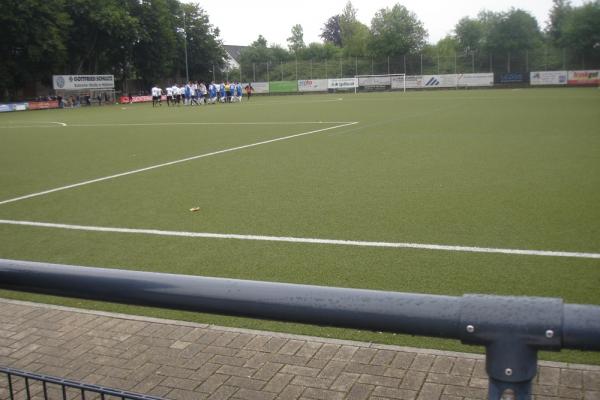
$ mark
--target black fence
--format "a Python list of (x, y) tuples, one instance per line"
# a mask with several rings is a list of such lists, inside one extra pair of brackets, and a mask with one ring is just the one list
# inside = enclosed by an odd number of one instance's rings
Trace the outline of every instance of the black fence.
[(223, 80), (249, 82), (278, 81), (339, 78), (358, 75), (391, 74), (423, 75), (444, 74), (485, 73), (491, 72), (499, 76), (512, 73), (520, 73), (526, 76), (531, 71), (574, 70), (600, 69), (600, 50), (587, 58), (571, 49), (546, 46), (533, 49), (491, 54), (477, 51), (469, 52), (440, 54), (432, 52), (385, 57), (349, 57), (321, 60), (312, 60), (260, 61), (249, 63), (243, 63), (237, 68), (221, 71), (213, 67), (213, 80), (218, 81)]
[[(0, 393), (2, 393), (3, 386), (6, 392), (2, 399), (17, 400), (23, 399), (28, 400), (40, 399), (47, 400), (70, 399), (92, 400), (96, 399), (105, 400), (162, 400), (161, 398), (94, 385), (82, 383), (71, 380), (4, 367), (0, 366)], [(2, 375), (6, 382), (2, 382)]]
[(565, 304), (558, 298), (520, 297), (482, 295), (447, 296), (339, 288), (191, 276), (39, 263), (0, 259), (0, 287), (7, 289), (157, 307), (335, 326), (457, 339), (466, 344), (486, 346), (486, 369), (489, 376), (489, 398), (496, 400), (501, 398), (506, 391), (513, 391), (515, 399), (528, 399), (531, 395), (531, 382), (537, 371), (537, 350), (559, 350), (563, 348), (600, 351), (600, 306)]

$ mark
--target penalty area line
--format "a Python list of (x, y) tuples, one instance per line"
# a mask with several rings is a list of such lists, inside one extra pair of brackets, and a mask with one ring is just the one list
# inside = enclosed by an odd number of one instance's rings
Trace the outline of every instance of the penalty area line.
[(61, 229), (80, 231), (113, 233), (136, 234), (177, 237), (215, 239), (244, 240), (252, 241), (281, 242), (304, 244), (330, 245), (345, 246), (385, 248), (432, 250), (456, 252), (485, 253), (516, 255), (577, 258), (592, 259), (600, 259), (600, 253), (557, 251), (482, 247), (401, 242), (383, 242), (314, 238), (290, 237), (259, 235), (227, 234), (204, 232), (169, 231), (165, 230), (91, 226), (64, 224), (0, 219), (0, 224)]
[(56, 192), (74, 188), (95, 183), (135, 174), (173, 165), (187, 162), (198, 159), (212, 156), (241, 150), (281, 141), (289, 140), (295, 138), (327, 131), (357, 124), (359, 122), (347, 122), (347, 123), (286, 136), (254, 143), (225, 149), (193, 156), (150, 166), (120, 173), (112, 175), (85, 181), (30, 194), (0, 201), (0, 205), (11, 203)]

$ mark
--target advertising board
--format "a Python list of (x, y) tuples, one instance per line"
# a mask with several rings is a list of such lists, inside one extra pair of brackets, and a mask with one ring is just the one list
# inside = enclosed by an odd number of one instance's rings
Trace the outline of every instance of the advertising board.
[(349, 89), (353, 89), (357, 87), (357, 79), (355, 78), (339, 78), (337, 79), (328, 79), (328, 89), (345, 90)]
[(535, 71), (530, 73), (530, 85), (566, 85), (568, 78), (568, 71)]
[(445, 88), (456, 87), (458, 82), (458, 75), (454, 74), (441, 74), (439, 75), (423, 75), (422, 84), (422, 88)]
[(470, 73), (468, 74), (459, 74), (457, 77), (457, 87), (492, 87), (494, 83), (494, 73)]
[(577, 86), (596, 86), (600, 84), (600, 70), (581, 70), (579, 71), (568, 71), (568, 85)]
[(269, 84), (269, 93), (293, 93), (298, 92), (298, 81), (270, 81)]
[(524, 82), (524, 78), (525, 78), (523, 74), (518, 72), (513, 72), (511, 73), (507, 73), (501, 74), (500, 79), (500, 83), (520, 83)]
[[(264, 94), (269, 93), (270, 89), (269, 84), (269, 82), (252, 82), (251, 85), (253, 89), (253, 93), (260, 94)], [(244, 89), (247, 85), (243, 85)]]
[(328, 87), (328, 83), (327, 79), (317, 79), (313, 80), (298, 80), (298, 90), (301, 92), (310, 92), (327, 91)]
[(53, 88), (56, 90), (73, 90), (96, 89), (114, 89), (114, 75), (53, 75)]
[(57, 99), (52, 101), (30, 101), (28, 104), (28, 108), (31, 110), (52, 109), (58, 108), (59, 106)]

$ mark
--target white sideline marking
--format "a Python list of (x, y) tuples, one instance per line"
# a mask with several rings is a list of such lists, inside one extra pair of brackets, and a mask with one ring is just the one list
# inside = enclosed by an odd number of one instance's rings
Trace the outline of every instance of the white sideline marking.
[(164, 230), (90, 226), (51, 223), (0, 219), (0, 224), (64, 229), (82, 231), (139, 234), (195, 238), (227, 239), (274, 242), (281, 242), (311, 244), (387, 248), (402, 248), (460, 252), (489, 253), (536, 256), (600, 259), (600, 253), (571, 252), (561, 251), (533, 250), (520, 249), (492, 248), (470, 246), (393, 242), (380, 242), (349, 240), (271, 236), (259, 235), (225, 234), (201, 232), (169, 231)]
[[(47, 122), (43, 121), (37, 122), (33, 121), (29, 121), (26, 123), (33, 124), (40, 124), (40, 125), (20, 125), (4, 126), (0, 126), (0, 129), (4, 129), (25, 128), (49, 128), (54, 126), (41, 126), (42, 123), (43, 124), (54, 124), (65, 127), (67, 126), (67, 124), (62, 122)], [(9, 122), (10, 125), (14, 122)]]
[(110, 123), (88, 124), (71, 124), (70, 127), (96, 127), (119, 126), (160, 126), (183, 125), (276, 125), (298, 125), (321, 124), (347, 124), (347, 121), (302, 121), (280, 122), (275, 122), (269, 121), (271, 122), (168, 122), (146, 123), (116, 123), (112, 124)]
[[(349, 121), (285, 121), (279, 122), (269, 121), (267, 122), (165, 122), (143, 123), (108, 123), (86, 124), (72, 124), (68, 125), (62, 122), (41, 122), (38, 124), (55, 124), (64, 127), (90, 127), (137, 126), (160, 126), (183, 125), (276, 125), (299, 125), (322, 124), (345, 124)], [(3, 129), (28, 128), (49, 128), (55, 126), (31, 125), (14, 125), (12, 126), (0, 126)], [(32, 124), (36, 122), (28, 122)]]
[(286, 136), (268, 140), (212, 152), (198, 155), (142, 168), (121, 173), (108, 176), (85, 181), (73, 184), (51, 189), (14, 198), (0, 201), (0, 205), (6, 204), (30, 198), (44, 195), (60, 191), (90, 184), (112, 179), (134, 174), (172, 165), (186, 162), (215, 155), (231, 152), (258, 146), (275, 142), (287, 140), (303, 136), (340, 128), (357, 124), (359, 122), (348, 122), (342, 124), (316, 130)]

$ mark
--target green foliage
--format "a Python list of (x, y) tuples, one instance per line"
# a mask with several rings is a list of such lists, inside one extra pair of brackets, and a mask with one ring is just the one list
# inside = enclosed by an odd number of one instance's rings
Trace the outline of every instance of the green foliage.
[(569, 0), (553, 0), (553, 6), (550, 11), (548, 24), (546, 30), (547, 35), (552, 43), (560, 46), (564, 44), (562, 39), (565, 21), (572, 10), (572, 8)]
[(488, 36), (486, 42), (487, 51), (500, 53), (521, 50), (527, 50), (532, 48), (541, 42), (541, 33), (536, 19), (528, 12), (518, 9), (512, 9), (507, 12), (499, 13), (494, 23), (490, 26)]
[(301, 49), (305, 48), (305, 45), (303, 35), (303, 27), (299, 24), (297, 24), (292, 27), (291, 36), (287, 39), (288, 45), (290, 52), (297, 53)]
[(367, 49), (369, 37), (369, 28), (357, 19), (357, 9), (353, 7), (351, 1), (348, 1), (339, 19), (341, 42), (346, 56), (362, 56), (367, 54)]
[(377, 12), (371, 22), (371, 48), (373, 53), (378, 56), (397, 56), (420, 51), (424, 46), (426, 42), (427, 32), (424, 27), (422, 22), (418, 19), (415, 13), (411, 12), (405, 7), (397, 3), (391, 8), (382, 9)]
[(600, 55), (600, 0), (587, 3), (579, 7), (573, 8), (567, 15), (562, 26), (562, 31), (560, 35), (561, 41), (567, 46), (575, 50), (580, 54), (590, 56), (596, 56)]
[(479, 19), (472, 19), (468, 17), (464, 17), (459, 21), (455, 27), (455, 35), (459, 45), (460, 49), (466, 52), (476, 51), (479, 50), (482, 43), (484, 31), (483, 24)]
[(184, 48), (186, 37), (190, 63), (190, 73), (198, 77), (206, 77), (213, 64), (218, 67), (224, 64), (224, 51), (218, 37), (220, 32), (211, 26), (207, 14), (197, 4), (184, 4), (177, 0), (7, 0), (0, 3), (0, 99), (17, 98), (19, 89), (39, 81), (49, 83), (52, 74), (73, 74), (106, 73), (114, 74), (117, 79), (139, 78), (148, 84), (163, 79), (185, 76)]
[(504, 12), (481, 11), (478, 15), (477, 19), (463, 18), (458, 22), (455, 28), (455, 33), (460, 49), (466, 52), (483, 51), (490, 53), (504, 54), (508, 52), (532, 49), (537, 45), (541, 44), (542, 36), (536, 19), (528, 12), (514, 8)]
[(342, 46), (342, 40), (340, 22), (340, 15), (334, 15), (328, 19), (323, 28), (320, 36), (326, 44), (331, 44), (340, 47)]
[(0, 99), (13, 96), (19, 88), (33, 83), (37, 80), (50, 78), (48, 72), (54, 70), (62, 70), (67, 60), (67, 38), (72, 22), (69, 16), (65, 11), (65, 4), (63, 0), (5, 0), (0, 3)]

